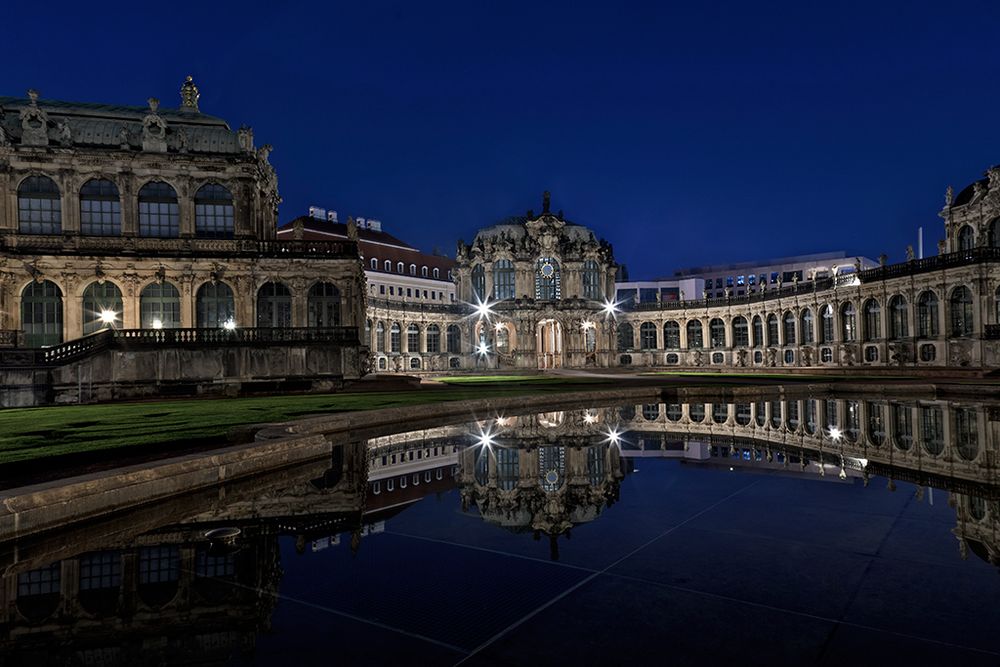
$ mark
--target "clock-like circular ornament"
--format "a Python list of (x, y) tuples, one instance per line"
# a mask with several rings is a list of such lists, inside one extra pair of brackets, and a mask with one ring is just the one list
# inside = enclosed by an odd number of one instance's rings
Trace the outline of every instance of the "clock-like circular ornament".
[(548, 261), (545, 261), (541, 266), (539, 270), (541, 275), (546, 279), (550, 279), (554, 276), (555, 270), (554, 266)]

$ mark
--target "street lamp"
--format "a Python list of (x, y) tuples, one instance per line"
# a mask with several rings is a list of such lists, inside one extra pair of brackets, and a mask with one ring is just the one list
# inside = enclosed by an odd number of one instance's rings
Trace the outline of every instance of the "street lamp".
[(108, 309), (104, 309), (100, 311), (99, 316), (102, 323), (107, 326), (112, 326), (116, 321), (118, 316), (116, 312), (112, 310)]

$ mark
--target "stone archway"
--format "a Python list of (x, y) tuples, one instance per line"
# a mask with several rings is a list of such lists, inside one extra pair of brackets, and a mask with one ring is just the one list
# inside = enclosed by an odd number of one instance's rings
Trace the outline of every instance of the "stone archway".
[(536, 334), (537, 368), (542, 369), (562, 368), (563, 364), (563, 333), (561, 324), (556, 319), (545, 319), (538, 323)]

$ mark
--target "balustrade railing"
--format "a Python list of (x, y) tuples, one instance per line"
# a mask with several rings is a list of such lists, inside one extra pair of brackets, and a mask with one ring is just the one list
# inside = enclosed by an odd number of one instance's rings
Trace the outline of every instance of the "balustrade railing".
[(119, 237), (96, 237), (73, 235), (59, 236), (16, 234), (0, 235), (0, 249), (14, 253), (40, 253), (64, 255), (85, 254), (129, 254), (154, 256), (165, 255), (196, 255), (246, 257), (296, 257), (338, 259), (358, 257), (357, 243), (348, 240), (340, 241), (230, 239)]
[(239, 328), (230, 330), (218, 328), (158, 329), (104, 329), (89, 335), (47, 348), (14, 348), (0, 353), (0, 366), (12, 367), (49, 366), (64, 364), (96, 353), (109, 348), (131, 349), (147, 347), (245, 345), (261, 346), (299, 344), (359, 345), (358, 327), (342, 326), (323, 328)]

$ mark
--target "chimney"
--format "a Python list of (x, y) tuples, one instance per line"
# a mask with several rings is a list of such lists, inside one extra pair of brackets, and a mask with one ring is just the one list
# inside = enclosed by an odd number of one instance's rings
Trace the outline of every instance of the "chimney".
[(332, 210), (327, 212), (327, 218), (328, 222), (334, 223), (338, 223), (338, 216), (337, 211)]
[(326, 210), (322, 208), (315, 206), (309, 206), (309, 217), (319, 220), (323, 220), (326, 216)]

